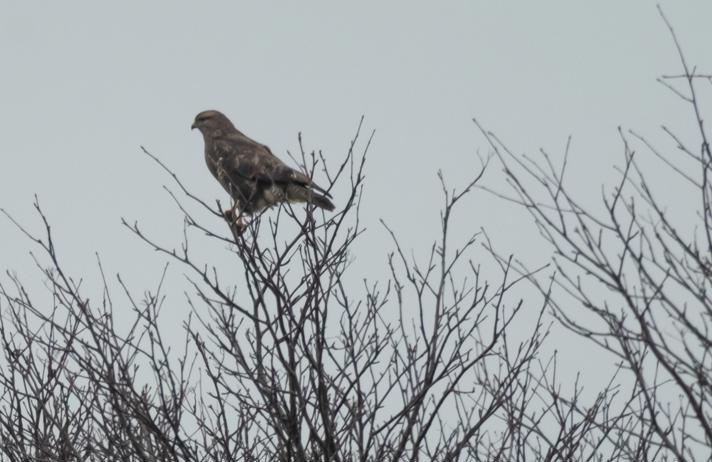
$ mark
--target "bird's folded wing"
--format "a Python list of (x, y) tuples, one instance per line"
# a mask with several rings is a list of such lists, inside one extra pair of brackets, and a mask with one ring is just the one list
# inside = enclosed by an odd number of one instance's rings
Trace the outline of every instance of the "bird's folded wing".
[(327, 191), (316, 184), (306, 175), (283, 164), (279, 161), (281, 165), (276, 166), (271, 170), (265, 173), (265, 179), (269, 181), (289, 183), (296, 183), (303, 186), (314, 189), (322, 193), (328, 197), (332, 197)]
[(248, 179), (260, 182), (273, 183), (294, 183), (314, 189), (330, 197), (328, 192), (316, 184), (306, 175), (286, 165), (278, 158), (272, 154), (268, 147), (254, 141), (244, 136), (229, 138), (227, 149), (228, 153), (223, 166), (230, 176), (236, 175), (244, 179)]

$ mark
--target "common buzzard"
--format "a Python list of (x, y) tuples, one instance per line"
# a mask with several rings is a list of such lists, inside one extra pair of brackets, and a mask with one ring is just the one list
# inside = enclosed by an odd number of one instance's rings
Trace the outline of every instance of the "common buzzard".
[[(214, 110), (206, 110), (196, 116), (191, 128), (200, 130), (204, 138), (206, 163), (210, 171), (232, 198), (235, 203), (230, 215), (235, 216), (235, 208), (241, 214), (253, 214), (281, 202), (308, 202), (330, 211), (334, 209), (333, 203), (329, 200), (330, 194), (316, 184), (306, 175), (289, 167), (273, 154), (268, 147), (251, 139), (238, 130), (224, 114)], [(245, 226), (239, 218), (237, 224), (240, 229)]]

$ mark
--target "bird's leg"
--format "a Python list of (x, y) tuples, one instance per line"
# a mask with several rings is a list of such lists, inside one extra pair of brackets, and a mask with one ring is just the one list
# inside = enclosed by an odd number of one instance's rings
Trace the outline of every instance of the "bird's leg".
[(225, 217), (234, 233), (237, 235), (241, 235), (246, 228), (246, 223), (242, 219), (241, 213), (237, 213), (238, 206), (238, 202), (236, 200), (230, 210), (224, 212)]
[(247, 223), (243, 220), (241, 216), (238, 216), (237, 220), (235, 221), (234, 226), (236, 227), (238, 234), (242, 234), (247, 227)]
[(231, 215), (236, 218), (234, 222), (235, 225), (238, 229), (241, 234), (247, 226), (245, 222), (243, 221), (242, 217), (242, 213), (236, 213), (238, 207), (238, 203), (236, 201), (231, 210)]
[(234, 221), (236, 217), (237, 217), (236, 212), (238, 208), (238, 203), (239, 202), (235, 201), (232, 206), (228, 213), (231, 220)]

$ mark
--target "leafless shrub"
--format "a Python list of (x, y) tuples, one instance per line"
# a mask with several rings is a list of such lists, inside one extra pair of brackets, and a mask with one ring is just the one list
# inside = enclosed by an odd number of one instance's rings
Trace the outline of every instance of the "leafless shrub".
[[(327, 177), (331, 189), (340, 181), (349, 185), (341, 210), (328, 218), (288, 207), (253, 219), (243, 234), (222, 234), (193, 218), (192, 205), (207, 210), (222, 221), (223, 212), (199, 200), (154, 156), (145, 151), (175, 178), (181, 194), (171, 193), (186, 219), (185, 239), (177, 250), (153, 241), (137, 224), (124, 223), (136, 236), (190, 270), (192, 318), (185, 322), (185, 340), (179, 354), (159, 326), (162, 283), (138, 302), (119, 279), (111, 285), (98, 264), (105, 295), (97, 301), (84, 297), (79, 283), (66, 274), (40, 206), (35, 205), (46, 226), (41, 238), (18, 226), (45, 254), (36, 261), (52, 294), (52, 307), (36, 304), (16, 277), (3, 286), (3, 349), (7, 364), (3, 370), (0, 415), (3, 454), (10, 460), (216, 460), (497, 460), (513, 446), (505, 417), (524, 390), (521, 384), (546, 334), (541, 322), (532, 328), (530, 337), (516, 345), (506, 345), (506, 333), (524, 304), (507, 296), (520, 277), (512, 278), (508, 264), (501, 265), (501, 280), (493, 285), (483, 279), (471, 256), (481, 233), (458, 245), (449, 243), (449, 226), (456, 207), (484, 172), (484, 168), (462, 192), (449, 191), (443, 180), (444, 208), (441, 217), (441, 238), (431, 246), (426, 263), (409, 259), (392, 231), (395, 250), (387, 259), (391, 275), (389, 281), (365, 283), (362, 297), (346, 281), (352, 243), (363, 233), (358, 213), (364, 175), (363, 170), (368, 141), (360, 154), (356, 152), (358, 133), (343, 161), (334, 171), (328, 170), (321, 157), (301, 151), (301, 163)], [(243, 268), (239, 284), (221, 282), (239, 279), (197, 262), (188, 249), (198, 234), (224, 243)], [(114, 321), (130, 312), (134, 323), (123, 333)], [(115, 306), (112, 285), (122, 289), (129, 303)]]
[[(215, 208), (194, 195), (158, 157), (143, 149), (174, 182), (168, 190), (185, 222), (183, 240), (176, 246), (156, 241), (136, 223), (123, 222), (134, 235), (186, 271), (186, 302), (191, 308), (180, 339), (162, 329), (160, 315), (167, 293), (177, 290), (161, 276), (156, 288), (136, 298), (119, 277), (107, 277), (98, 258), (96, 277), (103, 287), (102, 296), (88, 298), (82, 280), (68, 275), (42, 209), (34, 203), (44, 227), (38, 234), (14, 222), (41, 252), (34, 258), (50, 297), (33, 297), (20, 279), (9, 271), (0, 285), (0, 455), (9, 461), (420, 461), (709, 461), (711, 408), (710, 303), (708, 292), (712, 246), (709, 173), (711, 156), (696, 87), (710, 78), (698, 74), (682, 59), (684, 74), (662, 80), (692, 107), (701, 137), (698, 150), (667, 131), (693, 170), (662, 154), (642, 137), (621, 131), (625, 156), (619, 185), (604, 197), (606, 215), (600, 218), (578, 204), (564, 181), (566, 162), (558, 169), (545, 152), (541, 163), (511, 153), (494, 135), (482, 129), (516, 194), (513, 200), (527, 208), (554, 252), (555, 277), (546, 279), (540, 270), (527, 271), (511, 256), (501, 257), (482, 230), (462, 242), (452, 242), (452, 220), (479, 182), (488, 163), (459, 191), (449, 189), (441, 174), (443, 197), (439, 236), (421, 259), (411, 257), (385, 222), (384, 229), (393, 239), (393, 252), (383, 258), (391, 277), (356, 286), (349, 274), (354, 243), (366, 237), (359, 216), (366, 154), (372, 139), (362, 142), (359, 128), (345, 156), (335, 168), (320, 155), (300, 147), (296, 161), (338, 193), (342, 207), (329, 216), (308, 207), (285, 206), (253, 218), (244, 233), (233, 233), (219, 203)], [(556, 357), (543, 357), (541, 347), (548, 333), (548, 311), (565, 326), (617, 356), (619, 364), (609, 383), (592, 400), (582, 397), (582, 383), (562, 383)], [(630, 142), (642, 143), (697, 192), (699, 234), (673, 221), (644, 173)], [(193, 249), (217, 241), (235, 264), (228, 268), (204, 264)], [(514, 290), (526, 280), (535, 282), (542, 296), (521, 301)], [(563, 301), (574, 299), (599, 321), (595, 326), (574, 315)], [(525, 309), (535, 321), (522, 339), (513, 335)]]
[[(677, 48), (683, 72), (659, 80), (689, 106), (697, 131), (696, 140), (686, 141), (663, 125), (663, 131), (672, 140), (673, 152), (663, 151), (635, 132), (620, 130), (624, 159), (615, 188), (602, 193), (603, 214), (581, 204), (565, 179), (569, 147), (559, 167), (545, 151), (538, 160), (511, 152), (502, 141), (475, 121), (503, 167), (515, 196), (506, 198), (524, 206), (533, 218), (544, 240), (552, 247), (556, 272), (552, 280), (531, 278), (543, 293), (550, 293), (551, 282), (560, 290), (550, 303), (559, 323), (614, 355), (620, 368), (618, 378), (633, 384), (631, 397), (622, 404), (622, 419), (609, 429), (593, 421), (619, 455), (608, 460), (712, 460), (712, 301), (710, 294), (712, 251), (712, 188), (710, 181), (712, 158), (700, 92), (710, 90), (711, 77), (699, 73), (688, 64), (674, 31), (661, 11)], [(651, 181), (646, 166), (653, 159), (660, 160), (667, 173), (662, 182)], [(695, 209), (696, 220), (688, 222), (679, 211)], [(675, 190), (674, 203), (670, 202), (671, 184), (683, 184)]]

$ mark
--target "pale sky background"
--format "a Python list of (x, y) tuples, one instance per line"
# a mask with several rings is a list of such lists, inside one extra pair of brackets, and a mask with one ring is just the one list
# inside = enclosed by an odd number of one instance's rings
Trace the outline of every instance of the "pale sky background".
[[(181, 234), (181, 216), (161, 186), (171, 181), (138, 150), (141, 144), (170, 165), (194, 192), (210, 202), (228, 199), (204, 166), (202, 137), (188, 129), (197, 111), (212, 108), (224, 111), (243, 132), (267, 145), (280, 157), (297, 147), (297, 132), (303, 132), (307, 148), (322, 149), (326, 158), (341, 159), (362, 114), (365, 118), (364, 133), (377, 130), (367, 166), (367, 183), (362, 218), (368, 229), (356, 248), (355, 278), (383, 275), (389, 240), (377, 220), (384, 217), (402, 237), (406, 248), (425, 249), (436, 236), (441, 198), (435, 171), (441, 168), (453, 187), (462, 185), (478, 166), (477, 153), (487, 154), (487, 147), (470, 118), (476, 117), (518, 152), (535, 152), (540, 146), (559, 154), (569, 135), (573, 136), (572, 178), (582, 196), (594, 202), (622, 156), (616, 126), (633, 128), (656, 139), (661, 123), (683, 129), (692, 121), (686, 108), (654, 79), (680, 70), (673, 43), (652, 1), (473, 1), (247, 2), (127, 1), (117, 2), (75, 1), (52, 2), (0, 0), (0, 206), (34, 229), (39, 229), (31, 205), (36, 192), (52, 223), (61, 256), (75, 275), (94, 273), (97, 250), (109, 273), (120, 272), (138, 292), (154, 283), (165, 259), (151, 252), (119, 224), (121, 217), (137, 221), (165, 244), (177, 244)], [(526, 214), (480, 191), (460, 210), (460, 235), (485, 226), (503, 253), (514, 253), (535, 262), (547, 258)], [(712, 72), (712, 1), (666, 1), (661, 3), (679, 36), (690, 62)], [(31, 271), (30, 242), (0, 218), (0, 270), (16, 269), (25, 280), (41, 280)], [(173, 264), (174, 301), (181, 303), (182, 269)], [(572, 357), (581, 356), (582, 341), (567, 336), (563, 347)], [(502, 173), (495, 167), (487, 173), (486, 184), (505, 189)], [(208, 248), (198, 255), (209, 263), (223, 257)]]

